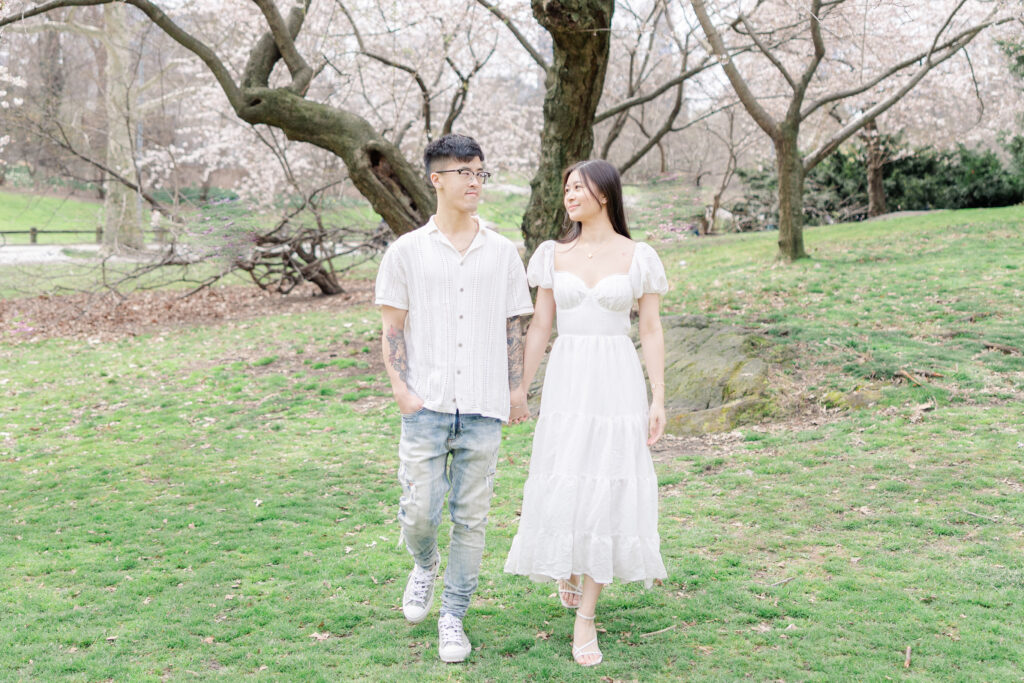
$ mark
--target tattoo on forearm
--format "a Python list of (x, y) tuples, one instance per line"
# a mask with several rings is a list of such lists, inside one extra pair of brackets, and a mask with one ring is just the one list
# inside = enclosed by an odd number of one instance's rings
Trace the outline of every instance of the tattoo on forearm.
[(402, 382), (407, 383), (408, 373), (408, 360), (404, 330), (393, 325), (388, 328), (386, 336), (389, 348), (388, 359), (388, 363), (395, 371)]
[(507, 342), (509, 386), (514, 389), (522, 382), (524, 370), (524, 334), (520, 316), (515, 316), (507, 319)]

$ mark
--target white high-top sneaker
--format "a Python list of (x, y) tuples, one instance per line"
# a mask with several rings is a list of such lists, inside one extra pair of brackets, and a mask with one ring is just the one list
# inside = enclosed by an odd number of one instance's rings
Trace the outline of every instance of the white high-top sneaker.
[(435, 563), (432, 567), (425, 569), (415, 565), (409, 576), (403, 597), (403, 612), (406, 618), (410, 623), (417, 624), (424, 620), (430, 610), (433, 601), (435, 584), (439, 563)]
[(471, 645), (463, 629), (462, 620), (451, 614), (443, 614), (438, 621), (439, 644), (438, 649), (440, 659), (447, 663), (455, 663), (464, 661), (471, 651)]

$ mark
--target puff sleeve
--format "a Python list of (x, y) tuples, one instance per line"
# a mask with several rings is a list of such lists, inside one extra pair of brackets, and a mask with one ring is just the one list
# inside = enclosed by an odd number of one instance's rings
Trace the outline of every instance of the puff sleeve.
[(555, 242), (550, 240), (540, 244), (530, 259), (527, 270), (527, 280), (531, 287), (553, 288), (554, 255), (555, 247)]
[(663, 295), (668, 291), (668, 283), (663, 265), (654, 248), (643, 242), (638, 242), (635, 247), (636, 251), (633, 267), (630, 278), (632, 286), (634, 298), (638, 299), (645, 294), (652, 293)]

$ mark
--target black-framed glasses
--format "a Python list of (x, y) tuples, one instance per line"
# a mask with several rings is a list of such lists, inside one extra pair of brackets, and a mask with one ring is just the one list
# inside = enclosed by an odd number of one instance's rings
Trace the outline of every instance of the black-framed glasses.
[(464, 168), (435, 171), (437, 173), (458, 173), (461, 178), (467, 182), (475, 175), (481, 184), (486, 184), (488, 180), (492, 177), (492, 173), (484, 171), (475, 172), (468, 168)]

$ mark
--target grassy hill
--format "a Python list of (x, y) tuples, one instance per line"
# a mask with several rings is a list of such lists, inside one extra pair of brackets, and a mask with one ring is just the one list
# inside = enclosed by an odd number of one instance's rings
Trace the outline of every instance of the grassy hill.
[[(409, 627), (398, 610), (410, 558), (397, 544), (397, 417), (378, 363), (378, 313), (370, 306), (279, 315), (212, 326), (178, 327), (106, 343), (11, 336), (0, 346), (0, 389), (5, 396), (0, 434), (0, 536), (6, 569), (0, 579), (0, 669), (14, 680), (264, 679), (269, 680), (794, 680), (1019, 681), (1024, 676), (1023, 573), (1024, 534), (1024, 206), (814, 228), (805, 234), (812, 259), (788, 266), (775, 263), (772, 233), (681, 239), (656, 244), (673, 282), (664, 311), (700, 313), (761, 328), (792, 356), (779, 385), (797, 411), (785, 419), (718, 436), (665, 440), (654, 453), (659, 480), (662, 551), (670, 577), (655, 589), (613, 583), (597, 612), (605, 663), (588, 672), (575, 667), (569, 655), (572, 620), (548, 587), (502, 574), (529, 462), (532, 422), (505, 430), (480, 587), (465, 625), (475, 650), (467, 664), (449, 667), (437, 661), (435, 619)], [(838, 396), (865, 387), (880, 393), (878, 404), (857, 411), (839, 407)]]

